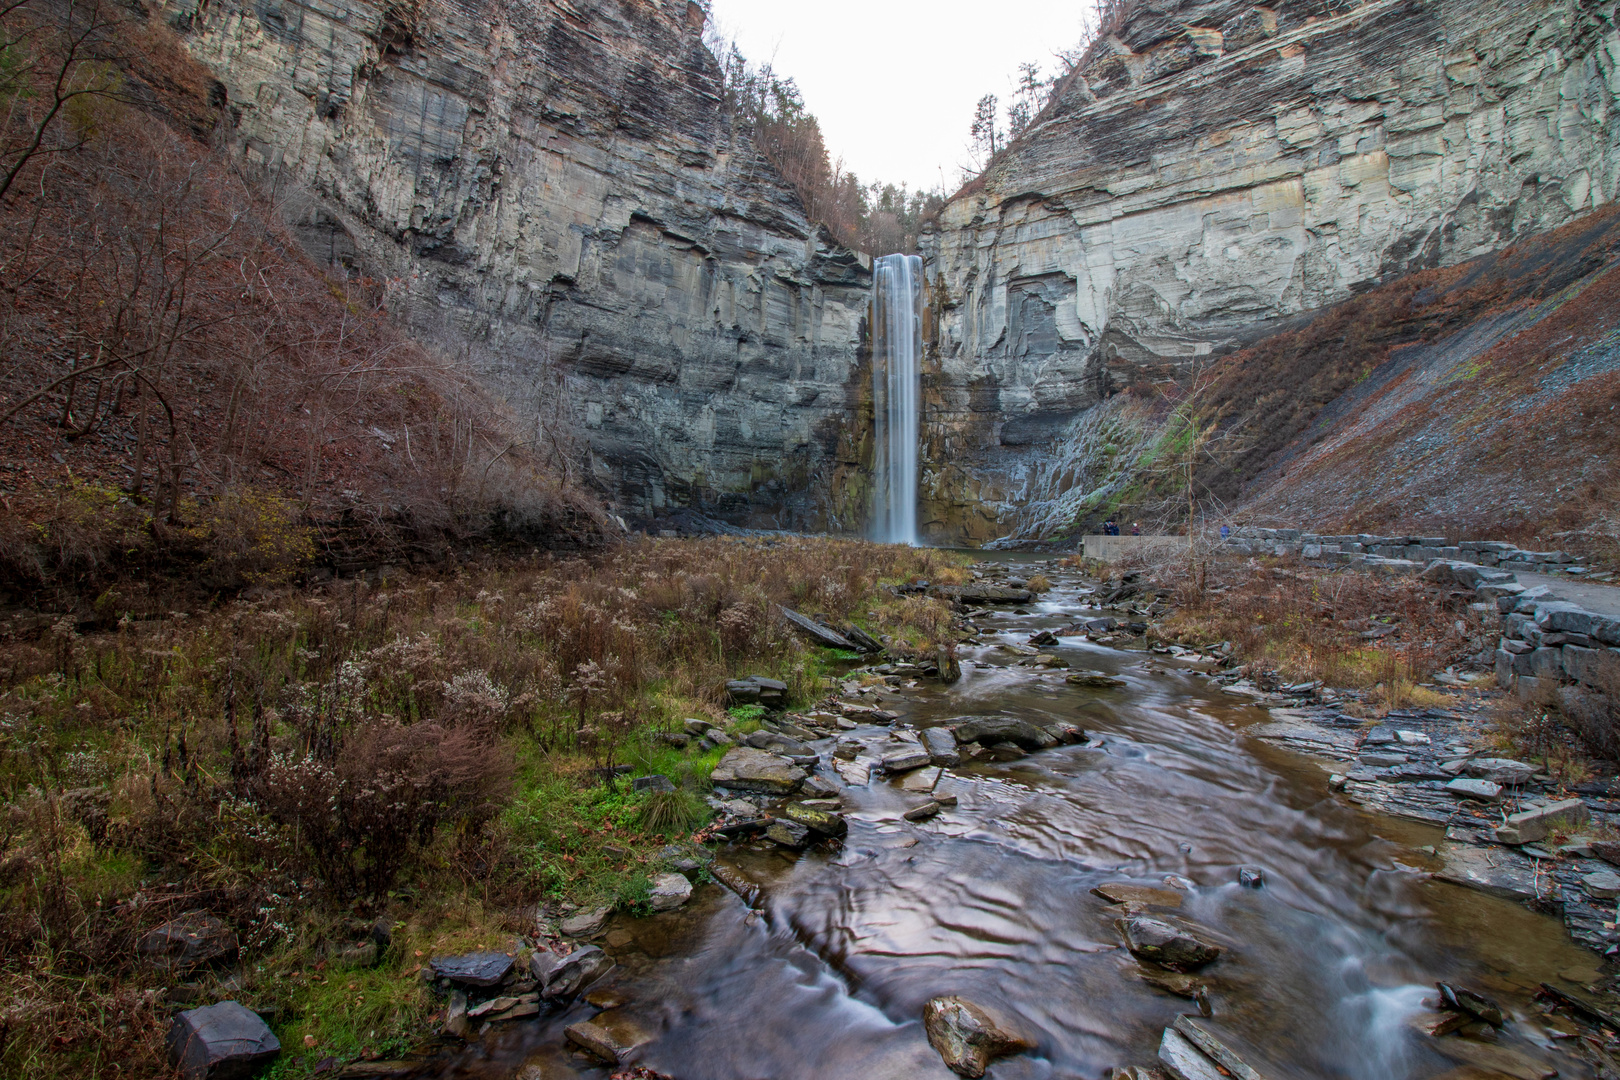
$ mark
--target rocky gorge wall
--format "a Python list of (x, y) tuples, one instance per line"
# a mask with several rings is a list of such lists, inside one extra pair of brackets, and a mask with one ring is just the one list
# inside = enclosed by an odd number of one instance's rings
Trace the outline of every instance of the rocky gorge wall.
[(932, 307), (925, 412), (924, 535), (935, 541), (974, 541), (1015, 533), (1038, 536), (1069, 523), (1091, 489), (1120, 483), (1112, 455), (1153, 437), (1134, 406), (1120, 409), (1118, 391), (1196, 368), (1377, 284), (1421, 269), (1455, 264), (1553, 227), (1611, 200), (1620, 184), (1620, 153), (1608, 114), (1620, 89), (1620, 42), (1613, 4), (1570, 0), (1372, 0), (1366, 3), (1302, 0), (1262, 7), (1238, 0), (1150, 0), (1089, 54), (1028, 132), (950, 203), (924, 242)]
[[(797, 198), (726, 112), (717, 64), (702, 42), (703, 11), (682, 0), (169, 0), (161, 11), (221, 82), (215, 91), (236, 121), (230, 136), (245, 165), (275, 191), (314, 256), (384, 282), (388, 308), (423, 336), (467, 357), (510, 401), (524, 434), (544, 449), (560, 443), (619, 511), (634, 518), (690, 507), (743, 524), (834, 530), (857, 527), (864, 516), (860, 431), (870, 429), (862, 345), (871, 261), (839, 247), (807, 221)], [(869, 423), (856, 425), (865, 393)]]

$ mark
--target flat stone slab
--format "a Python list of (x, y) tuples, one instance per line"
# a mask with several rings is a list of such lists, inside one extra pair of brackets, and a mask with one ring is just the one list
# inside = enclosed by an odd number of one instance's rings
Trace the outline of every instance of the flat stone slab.
[(1472, 798), (1487, 801), (1496, 801), (1500, 799), (1502, 792), (1501, 786), (1493, 781), (1480, 779), (1458, 778), (1445, 783), (1445, 790), (1459, 797)]
[(1179, 1080), (1229, 1080), (1214, 1061), (1173, 1028), (1165, 1028), (1158, 1054), (1159, 1061)]
[(590, 1055), (610, 1065), (622, 1064), (631, 1052), (651, 1039), (651, 1034), (635, 1019), (616, 1009), (604, 1011), (592, 1019), (571, 1025), (565, 1029), (566, 1039)]
[(1577, 827), (1590, 819), (1590, 813), (1582, 800), (1577, 798), (1551, 803), (1545, 806), (1510, 815), (1504, 824), (1496, 828), (1495, 833), (1497, 841), (1509, 844), (1533, 843), (1545, 839), (1550, 833), (1554, 823), (1564, 822)]
[(870, 784), (871, 774), (871, 765), (861, 761), (850, 761), (834, 760), (833, 766), (838, 775), (850, 786), (862, 787)]
[(778, 608), (785, 620), (810, 640), (821, 646), (857, 652), (864, 651), (853, 642), (840, 633), (800, 613), (785, 607)]
[(930, 757), (928, 751), (919, 745), (910, 745), (885, 752), (881, 759), (883, 771), (891, 773), (898, 773), (918, 769), (929, 765)]
[(1593, 899), (1614, 899), (1620, 896), (1620, 874), (1605, 870), (1584, 875), (1581, 879), (1581, 885)]
[(1263, 1080), (1262, 1075), (1241, 1057), (1228, 1038), (1216, 1033), (1208, 1023), (1197, 1018), (1186, 1015), (1177, 1016), (1173, 1024), (1174, 1030), (1224, 1070), (1227, 1075), (1243, 1080)]
[(446, 979), (455, 984), (480, 988), (498, 985), (512, 969), (514, 964), (514, 958), (502, 952), (485, 951), (446, 957), (435, 957), (429, 962), (434, 978)]
[(1243, 730), (1246, 735), (1282, 745), (1301, 752), (1336, 761), (1347, 761), (1356, 754), (1355, 733), (1350, 730), (1312, 723), (1306, 715), (1295, 710), (1273, 709), (1270, 713), (1271, 721), (1250, 726)]
[(932, 791), (943, 772), (942, 768), (934, 767), (918, 769), (906, 775), (901, 783), (902, 789), (908, 792), (921, 793), (928, 793)]
[(785, 758), (751, 747), (737, 747), (727, 751), (711, 774), (711, 780), (716, 785), (738, 790), (777, 795), (789, 794), (796, 790), (806, 777), (806, 772)]
[(1109, 882), (1097, 886), (1090, 890), (1092, 894), (1112, 903), (1152, 905), (1169, 908), (1181, 908), (1183, 897), (1180, 892), (1173, 889), (1120, 882)]
[(1538, 874), (1534, 859), (1500, 847), (1475, 845), (1448, 841), (1440, 845), (1439, 852), (1444, 867), (1433, 875), (1436, 879), (1476, 889), (1489, 894), (1520, 901), (1545, 896), (1556, 889), (1547, 873)]

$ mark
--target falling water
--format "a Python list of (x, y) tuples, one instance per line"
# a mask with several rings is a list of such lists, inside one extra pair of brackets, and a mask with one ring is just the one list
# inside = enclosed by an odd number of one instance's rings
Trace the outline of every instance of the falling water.
[(917, 506), (921, 333), (920, 305), (923, 264), (919, 256), (887, 255), (874, 262), (873, 309), (873, 367), (875, 430), (873, 537), (881, 542), (917, 544)]

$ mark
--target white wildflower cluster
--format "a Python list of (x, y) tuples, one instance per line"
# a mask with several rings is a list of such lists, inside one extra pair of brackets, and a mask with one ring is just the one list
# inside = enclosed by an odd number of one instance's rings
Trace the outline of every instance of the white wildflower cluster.
[(391, 641), (375, 647), (367, 653), (367, 659), (383, 670), (402, 668), (419, 677), (430, 672), (440, 666), (444, 660), (442, 648), (427, 632), (420, 632), (416, 637), (398, 636)]
[(845, 582), (827, 576), (823, 576), (817, 590), (828, 604), (836, 604), (847, 596), (849, 591)]
[(520, 628), (528, 632), (546, 634), (556, 621), (557, 612), (554, 600), (547, 597), (519, 611), (517, 622)]
[(350, 659), (342, 662), (334, 676), (334, 689), (338, 699), (344, 709), (350, 711), (357, 710), (363, 703), (368, 687), (368, 665), (362, 661)]
[(445, 702), (452, 710), (469, 713), (478, 713), (496, 716), (505, 713), (510, 698), (507, 690), (495, 683), (485, 671), (475, 669), (460, 673), (444, 684)]
[(89, 787), (104, 784), (110, 776), (111, 770), (104, 754), (94, 751), (74, 751), (63, 756), (59, 768), (60, 776), (65, 783), (75, 787)]

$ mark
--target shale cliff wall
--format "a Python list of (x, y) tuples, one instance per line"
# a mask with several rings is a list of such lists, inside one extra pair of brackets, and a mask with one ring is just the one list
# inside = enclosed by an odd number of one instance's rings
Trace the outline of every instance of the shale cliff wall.
[(217, 74), (242, 160), (276, 189), (311, 252), (386, 283), (388, 306), (420, 333), (466, 355), (507, 397), (537, 444), (568, 443), (593, 483), (629, 516), (645, 517), (688, 506), (744, 524), (819, 529), (857, 527), (864, 511), (859, 455), (864, 325), (871, 265), (809, 224), (795, 195), (732, 122), (721, 101), (719, 70), (702, 42), (701, 8), (680, 0), (169, 0), (162, 14), (186, 34), (189, 49)]
[(1029, 131), (951, 202), (925, 243), (932, 307), (925, 415), (924, 532), (933, 540), (969, 540), (1053, 531), (1088, 500), (1073, 495), (1123, 482), (1109, 464), (1123, 444), (1152, 438), (1111, 395), (1196, 366), (1297, 322), (1297, 317), (1415, 270), (1454, 264), (1555, 226), (1614, 198), (1620, 185), (1620, 149), (1609, 113), (1620, 90), (1620, 43), (1613, 4), (1570, 0), (1281, 0), (1266, 8), (1241, 0), (1151, 0), (1087, 57)]

